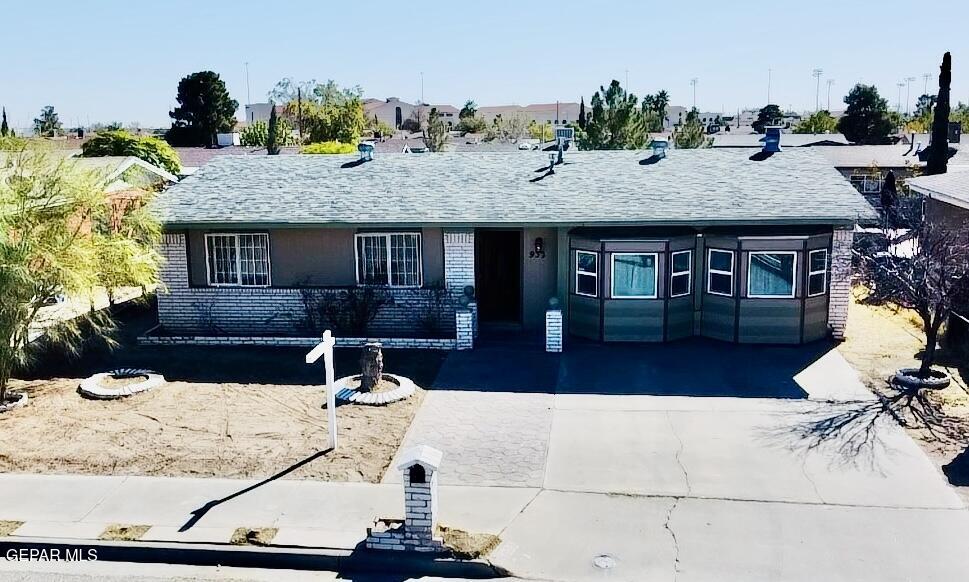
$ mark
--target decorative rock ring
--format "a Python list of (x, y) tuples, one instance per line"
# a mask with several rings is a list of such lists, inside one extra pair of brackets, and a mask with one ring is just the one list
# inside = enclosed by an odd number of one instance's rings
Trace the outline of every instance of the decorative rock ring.
[(406, 377), (384, 373), (380, 379), (398, 385), (394, 389), (378, 392), (362, 392), (357, 388), (351, 387), (351, 383), (356, 382), (359, 386), (360, 375), (342, 377), (334, 382), (335, 398), (340, 401), (373, 406), (380, 406), (405, 399), (413, 395), (417, 389), (413, 381)]
[[(95, 374), (81, 381), (77, 390), (83, 395), (91, 398), (105, 400), (116, 399), (147, 391), (162, 385), (167, 381), (163, 376), (151, 370), (132, 368), (123, 368), (104, 373)], [(117, 387), (102, 386), (102, 382), (105, 378), (124, 379), (145, 376), (145, 380)]]
[(5, 412), (26, 406), (28, 402), (28, 395), (24, 392), (8, 392), (6, 402), (0, 402), (0, 413)]
[(908, 388), (919, 389), (940, 390), (949, 386), (952, 378), (946, 373), (940, 370), (930, 369), (930, 375), (927, 379), (918, 377), (919, 368), (901, 368), (896, 373), (892, 379), (895, 384)]

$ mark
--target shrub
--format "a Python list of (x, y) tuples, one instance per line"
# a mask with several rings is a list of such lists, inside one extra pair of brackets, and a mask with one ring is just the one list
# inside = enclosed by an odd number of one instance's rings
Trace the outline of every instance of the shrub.
[[(242, 130), (240, 136), (240, 142), (242, 146), (255, 147), (266, 147), (268, 140), (268, 124), (264, 121), (259, 120), (253, 122)], [(277, 119), (277, 143), (281, 146), (289, 146), (296, 145), (297, 140), (292, 133), (292, 126), (286, 118), (281, 117)]]
[(302, 154), (347, 154), (356, 152), (357, 149), (355, 145), (336, 141), (327, 141), (308, 144), (300, 149)]
[(181, 165), (179, 157), (173, 148), (163, 140), (149, 136), (140, 137), (123, 130), (114, 130), (99, 133), (82, 145), (82, 157), (133, 156), (161, 168), (173, 174), (178, 174), (181, 170)]
[(485, 121), (478, 117), (471, 116), (469, 117), (465, 117), (461, 119), (456, 127), (456, 130), (462, 133), (482, 133), (487, 130), (487, 125)]

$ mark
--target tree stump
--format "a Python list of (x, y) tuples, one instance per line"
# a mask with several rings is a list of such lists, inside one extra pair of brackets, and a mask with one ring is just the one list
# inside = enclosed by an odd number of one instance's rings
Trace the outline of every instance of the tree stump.
[(359, 391), (366, 392), (371, 390), (377, 386), (382, 377), (383, 368), (382, 345), (378, 342), (368, 342), (363, 347), (360, 359), (361, 373), (361, 377)]

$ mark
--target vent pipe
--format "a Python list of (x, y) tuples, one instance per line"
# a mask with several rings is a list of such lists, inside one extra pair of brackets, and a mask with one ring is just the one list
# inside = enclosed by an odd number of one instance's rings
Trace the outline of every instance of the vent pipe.
[(767, 126), (765, 129), (765, 135), (763, 139), (764, 145), (762, 151), (766, 153), (776, 153), (781, 152), (781, 126)]
[(361, 142), (358, 146), (358, 151), (360, 154), (360, 159), (363, 161), (373, 161), (374, 146), (372, 143), (366, 142)]

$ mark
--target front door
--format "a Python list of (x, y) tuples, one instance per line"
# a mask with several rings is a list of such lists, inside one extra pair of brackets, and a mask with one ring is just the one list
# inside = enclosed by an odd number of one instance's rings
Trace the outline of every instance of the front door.
[(520, 230), (477, 230), (475, 234), (475, 268), (476, 290), (480, 322), (487, 323), (521, 324), (522, 234)]

